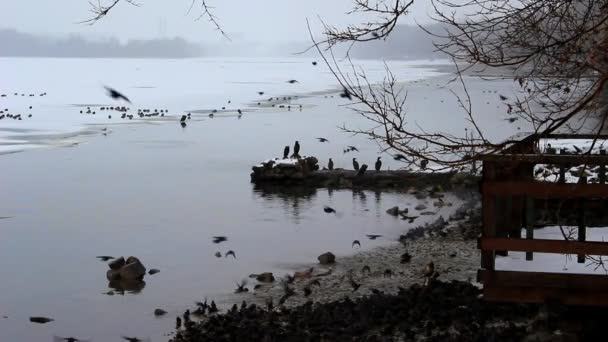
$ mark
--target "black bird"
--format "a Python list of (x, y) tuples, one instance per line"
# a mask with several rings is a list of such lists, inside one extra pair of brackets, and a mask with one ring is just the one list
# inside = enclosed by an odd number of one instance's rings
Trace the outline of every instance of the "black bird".
[(318, 141), (323, 143), (324, 142), (329, 142), (329, 140), (325, 138), (319, 137), (315, 139), (319, 140)]
[(222, 242), (224, 242), (228, 240), (227, 237), (223, 236), (214, 236), (213, 238), (212, 236), (213, 242), (213, 243), (218, 244)]
[(187, 115), (182, 115), (181, 120), (180, 118), (180, 122), (182, 122), (182, 123), (186, 121), (187, 119)]
[(129, 103), (131, 103), (131, 101), (124, 95), (112, 88), (105, 86), (103, 87), (106, 89), (108, 96), (109, 96), (115, 100), (123, 99), (124, 100)]
[(294, 152), (293, 156), (299, 157), (300, 147), (300, 145), (298, 141), (296, 141), (294, 145)]
[(355, 151), (358, 152), (360, 151), (354, 146), (350, 146), (350, 145), (346, 147), (343, 151), (345, 154), (351, 152)]
[(367, 237), (371, 240), (375, 240), (380, 237), (382, 237), (382, 235), (368, 234), (370, 235), (366, 235), (366, 237)]
[(316, 66), (317, 64), (316, 60), (315, 62), (314, 60), (312, 63), (313, 66)]
[(499, 94), (499, 96), (500, 100), (505, 101), (508, 99), (506, 96), (502, 95)]
[(217, 313), (219, 311), (217, 307), (215, 302), (213, 301), (212, 300), (210, 307), (208, 311), (210, 312), (208, 313)]
[(264, 95), (264, 93), (265, 92), (261, 91), (257, 93), (260, 95)]
[(329, 158), (328, 167), (329, 170), (333, 170), (334, 166), (334, 162), (333, 162), (332, 158)]
[(417, 217), (419, 216), (412, 216), (402, 215), (402, 219), (408, 221), (408, 223), (413, 223), (415, 219), (419, 218)]
[(359, 164), (356, 160), (356, 158), (353, 158), (352, 162), (354, 170), (357, 171), (359, 171), (360, 167), (359, 168)]
[(83, 340), (73, 337), (64, 337), (54, 336), (53, 338), (54, 342), (66, 341), (67, 342), (87, 342), (87, 340)]
[(340, 97), (343, 98), (347, 98), (348, 100), (352, 100), (352, 98), (351, 94), (345, 86), (342, 93), (340, 93)]
[(290, 146), (285, 146), (283, 155), (283, 159), (287, 159), (289, 155), (290, 150)]
[(425, 159), (421, 161), (420, 164), (420, 165), (422, 169), (426, 169), (427, 166), (429, 162), (429, 161)]
[(176, 330), (182, 329), (181, 328), (182, 324), (182, 321), (180, 317), (176, 317)]
[(324, 212), (327, 213), (334, 213), (335, 215), (336, 211), (336, 210), (328, 206), (325, 206), (324, 208)]
[(241, 115), (242, 115), (242, 113), (241, 109), (237, 109), (238, 114)]
[(122, 336), (123, 339), (128, 341), (131, 342), (141, 342), (144, 341), (136, 337), (132, 337)]
[(96, 258), (100, 259), (102, 261), (106, 262), (112, 259), (114, 259), (114, 257), (110, 256), (97, 256)]
[(311, 294), (312, 294), (312, 291), (310, 287), (306, 286), (303, 288), (304, 294), (304, 296), (307, 297)]
[(351, 276), (349, 279), (349, 282), (353, 289), (353, 292), (357, 291), (361, 285), (360, 283), (355, 282), (355, 281)]
[(575, 145), (573, 145), (573, 147), (577, 153), (580, 153), (578, 154), (582, 153), (582, 149)]
[(54, 319), (46, 317), (38, 316), (34, 316), (29, 318), (30, 322), (42, 324), (48, 323), (54, 321)]
[(233, 250), (229, 250), (225, 255), (225, 257), (229, 257), (227, 256), (232, 255), (236, 260), (236, 256), (234, 251)]
[(242, 280), (241, 283), (235, 283), (237, 284), (237, 288), (235, 291), (236, 294), (241, 293), (247, 292), (250, 290), (244, 286), (248, 285), (246, 280)]
[(294, 79), (290, 79), (292, 80), (287, 81), (287, 83), (293, 84), (296, 83), (300, 83), (296, 80)]
[(357, 176), (363, 176), (366, 171), (368, 167), (367, 164), (363, 164), (360, 168), (357, 174)]
[(360, 241), (358, 240), (354, 240), (352, 244), (353, 249), (355, 245), (358, 245), (359, 249), (361, 246)]
[[(184, 128), (187, 126), (186, 122), (180, 122), (181, 127)], [(131, 118), (132, 117), (128, 118), (131, 119)]]
[(406, 160), (406, 157), (404, 155), (400, 154), (396, 154), (393, 158), (398, 161), (405, 160)]
[(380, 171), (382, 164), (381, 159), (380, 161), (381, 157), (378, 157), (376, 162), (375, 163), (375, 169), (376, 171)]

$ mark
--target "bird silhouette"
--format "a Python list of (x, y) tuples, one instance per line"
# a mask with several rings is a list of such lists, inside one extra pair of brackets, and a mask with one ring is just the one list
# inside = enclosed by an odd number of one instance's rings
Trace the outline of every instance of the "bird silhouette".
[(500, 100), (505, 101), (509, 98), (501, 94), (499, 94), (499, 96)]
[(105, 90), (106, 89), (108, 96), (115, 100), (120, 100), (120, 99), (124, 100), (129, 103), (131, 103), (131, 102), (127, 97), (116, 90), (107, 86), (104, 86)]
[(227, 256), (232, 255), (236, 260), (236, 256), (234, 251), (233, 250), (229, 250), (225, 255), (225, 257), (229, 257)]
[(313, 66), (316, 66), (317, 64), (316, 60), (315, 62), (314, 60), (312, 63)]
[(122, 336), (123, 339), (130, 342), (142, 342), (145, 341), (136, 337), (132, 337)]
[(180, 121), (181, 123), (182, 121), (182, 123), (186, 121), (187, 117), (186, 115), (182, 115)]
[(363, 176), (366, 171), (368, 167), (368, 165), (367, 164), (363, 164), (360, 168), (358, 172), (357, 171), (357, 176)]
[(290, 150), (290, 146), (285, 146), (283, 155), (283, 159), (287, 159), (289, 155)]
[(264, 93), (263, 91), (259, 91), (258, 93), (260, 96), (265, 94)]
[(352, 100), (352, 96), (348, 89), (345, 87), (344, 86), (342, 93), (340, 93), (340, 97), (343, 98), (347, 98), (348, 100)]
[(235, 291), (236, 294), (241, 293), (247, 292), (250, 290), (244, 286), (248, 285), (247, 284), (247, 280), (245, 279), (238, 283), (237, 281), (237, 288)]
[(296, 141), (294, 145), (294, 151), (293, 156), (295, 157), (299, 157), (300, 147), (300, 145), (298, 141)]
[(380, 171), (382, 164), (381, 159), (380, 161), (381, 157), (378, 157), (376, 162), (375, 163), (375, 169), (376, 171)]
[(325, 142), (329, 142), (329, 140), (325, 138), (321, 137), (317, 137), (316, 139), (320, 142), (324, 143)]
[(54, 336), (53, 339), (54, 342), (59, 342), (63, 341), (70, 342), (89, 342), (89, 340), (84, 340), (73, 337), (64, 337)]
[(380, 237), (382, 237), (382, 235), (373, 234), (369, 234), (365, 236), (367, 237), (371, 240), (375, 240)]
[(350, 146), (350, 145), (346, 147), (343, 151), (344, 154), (351, 152), (355, 152), (353, 151), (359, 152), (358, 148), (354, 147), (356, 146)]
[(410, 223), (412, 223), (419, 217), (417, 216), (408, 216), (404, 214), (400, 215), (402, 216), (402, 220), (407, 220), (409, 224)]
[(220, 258), (222, 257), (222, 255), (218, 250), (214, 255), (215, 257)]
[(359, 168), (359, 164), (356, 159), (358, 158), (353, 158), (352, 161), (353, 167), (355, 171), (359, 171), (360, 167)]
[(42, 324), (48, 323), (54, 321), (54, 319), (46, 317), (38, 316), (33, 316), (29, 318), (30, 322)]
[(334, 166), (334, 162), (333, 162), (332, 158), (329, 158), (328, 167), (329, 170), (333, 170)]
[(336, 211), (336, 210), (328, 206), (325, 206), (324, 208), (324, 212), (327, 213), (334, 213), (335, 215)]
[(228, 240), (228, 238), (224, 236), (214, 236), (213, 238), (212, 236), (213, 242), (213, 243), (218, 244), (222, 242), (224, 242)]
[(180, 317), (176, 317), (176, 330), (182, 329), (181, 328), (182, 324), (182, 321)]
[(358, 246), (360, 249), (361, 245), (359, 240), (355, 240), (352, 242), (352, 246), (354, 249), (355, 245), (359, 245)]
[(102, 261), (106, 262), (112, 259), (114, 259), (114, 257), (110, 256), (97, 256), (96, 258), (100, 259)]
[(287, 83), (293, 84), (296, 83), (300, 83), (296, 80), (294, 79), (290, 79), (292, 80), (287, 81)]

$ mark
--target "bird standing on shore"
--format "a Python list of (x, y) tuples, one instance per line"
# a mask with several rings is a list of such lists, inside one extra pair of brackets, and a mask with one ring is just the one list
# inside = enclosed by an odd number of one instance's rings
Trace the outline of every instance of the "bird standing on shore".
[(300, 146), (299, 141), (295, 141), (294, 147), (294, 151), (293, 156), (297, 158), (301, 156), (299, 154), (300, 150)]
[(290, 147), (291, 146), (285, 146), (283, 155), (283, 159), (287, 159), (289, 157)]
[(357, 174), (357, 176), (363, 176), (366, 171), (368, 167), (368, 165), (367, 164), (363, 164), (360, 168)]
[(329, 158), (328, 167), (329, 170), (333, 170), (334, 166), (334, 162), (333, 162), (332, 158)]
[(380, 171), (382, 165), (381, 158), (382, 157), (378, 157), (376, 162), (375, 163), (375, 169), (376, 171)]
[(353, 158), (352, 162), (354, 170), (357, 171), (359, 171), (360, 167), (359, 168), (359, 164), (356, 159), (358, 158)]

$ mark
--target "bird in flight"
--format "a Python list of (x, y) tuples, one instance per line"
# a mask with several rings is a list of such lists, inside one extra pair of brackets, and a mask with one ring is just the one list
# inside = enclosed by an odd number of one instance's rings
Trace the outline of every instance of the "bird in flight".
[(124, 100), (129, 103), (131, 103), (131, 102), (126, 96), (114, 89), (106, 86), (103, 87), (106, 89), (108, 96), (109, 96), (115, 100), (120, 100), (120, 99)]
[(359, 249), (361, 246), (360, 241), (358, 240), (354, 240), (352, 244), (353, 249), (355, 246), (356, 245), (358, 245)]
[(340, 97), (343, 98), (347, 98), (348, 100), (352, 100), (352, 98), (351, 94), (345, 86), (342, 93), (340, 93)]
[(287, 83), (293, 84), (296, 83), (300, 83), (296, 80), (294, 79), (290, 79), (292, 80), (287, 81)]
[(336, 210), (328, 206), (325, 206), (324, 208), (324, 212), (327, 213), (336, 213)]
[(100, 259), (100, 260), (105, 262), (110, 260), (115, 258), (111, 256), (97, 256), (96, 258)]
[(234, 251), (233, 250), (229, 250), (225, 255), (226, 258), (231, 255), (236, 259), (236, 256)]
[(325, 138), (319, 137), (315, 139), (319, 140), (318, 141), (323, 143), (325, 142), (329, 142), (329, 140)]
[(350, 145), (346, 147), (343, 151), (345, 154), (351, 152), (355, 151), (358, 152), (360, 151), (354, 146), (350, 146)]
[(375, 240), (380, 237), (382, 237), (382, 235), (370, 234), (365, 236), (367, 237), (371, 240)]
[(213, 243), (218, 244), (222, 242), (224, 242), (228, 240), (227, 237), (223, 236), (214, 236), (216, 237), (212, 237), (213, 241)]

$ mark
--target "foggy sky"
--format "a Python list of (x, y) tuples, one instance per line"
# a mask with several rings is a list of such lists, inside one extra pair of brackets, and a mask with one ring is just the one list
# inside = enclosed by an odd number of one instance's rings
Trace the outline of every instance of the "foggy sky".
[[(190, 15), (186, 15), (191, 0), (136, 0), (142, 7), (135, 7), (122, 2), (105, 18), (93, 25), (77, 24), (91, 17), (87, 0), (62, 0), (58, 1), (44, 0), (0, 1), (1, 27), (10, 28), (29, 33), (58, 36), (75, 33), (88, 38), (99, 38), (116, 37), (123, 41), (130, 39), (146, 39), (176, 37), (199, 43), (219, 43), (226, 44), (244, 42), (263, 42), (283, 43), (308, 40), (308, 33), (306, 27), (306, 17), (312, 21), (316, 32), (321, 30), (318, 16), (328, 23), (338, 26), (352, 25), (370, 18), (344, 14), (353, 7), (351, 0), (208, 0), (211, 5), (215, 6), (215, 13), (220, 19), (224, 30), (229, 34), (233, 42), (228, 42), (220, 36), (206, 20), (195, 21), (198, 13), (195, 8)], [(409, 16), (399, 23), (428, 22), (429, 1), (416, 1)]]

